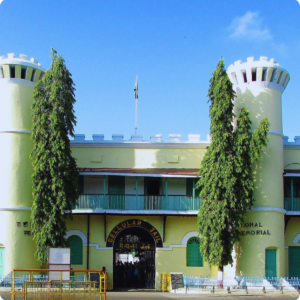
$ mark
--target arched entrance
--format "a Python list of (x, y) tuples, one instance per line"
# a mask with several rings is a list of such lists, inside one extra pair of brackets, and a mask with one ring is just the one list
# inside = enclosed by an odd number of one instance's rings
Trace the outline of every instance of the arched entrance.
[(113, 247), (113, 274), (114, 280), (113, 282), (114, 288), (121, 288), (126, 289), (130, 288), (153, 289), (155, 288), (155, 259), (156, 247), (162, 247), (162, 240), (157, 230), (150, 224), (144, 221), (132, 219), (118, 224), (110, 233), (107, 240), (107, 246)]

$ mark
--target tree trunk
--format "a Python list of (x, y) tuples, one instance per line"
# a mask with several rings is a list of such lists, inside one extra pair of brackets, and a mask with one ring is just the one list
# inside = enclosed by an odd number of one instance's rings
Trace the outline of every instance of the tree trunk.
[(217, 288), (223, 289), (223, 266), (219, 266), (218, 269), (217, 285)]

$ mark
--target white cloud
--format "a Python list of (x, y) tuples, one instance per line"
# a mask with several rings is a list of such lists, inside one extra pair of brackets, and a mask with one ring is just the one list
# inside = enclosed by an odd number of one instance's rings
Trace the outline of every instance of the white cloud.
[(273, 38), (268, 28), (264, 27), (262, 23), (262, 18), (259, 17), (259, 12), (248, 12), (243, 16), (234, 18), (228, 29), (231, 33), (230, 33), (229, 37), (234, 38), (243, 38), (261, 40), (272, 40)]

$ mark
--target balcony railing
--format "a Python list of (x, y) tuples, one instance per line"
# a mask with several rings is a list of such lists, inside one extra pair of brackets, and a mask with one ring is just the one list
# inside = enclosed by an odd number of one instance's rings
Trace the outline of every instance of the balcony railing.
[(300, 211), (300, 197), (285, 197), (284, 200), (284, 206), (287, 211)]
[(137, 195), (94, 195), (88, 194), (90, 195), (80, 195), (77, 204), (73, 209), (89, 209), (112, 210), (158, 210), (181, 211), (198, 211), (200, 207), (201, 203), (201, 199), (198, 197), (185, 196), (163, 195), (159, 196)]

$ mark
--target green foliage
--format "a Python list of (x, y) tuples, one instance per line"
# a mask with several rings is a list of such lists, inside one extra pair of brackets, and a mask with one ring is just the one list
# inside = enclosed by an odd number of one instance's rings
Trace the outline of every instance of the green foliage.
[(267, 134), (269, 127), (268, 119), (263, 119), (255, 133), (250, 133), (251, 123), (248, 111), (242, 108), (234, 131), (233, 124), (234, 119), (233, 108), (233, 101), (235, 94), (230, 81), (224, 68), (224, 63), (221, 59), (211, 79), (208, 96), (211, 102), (210, 111), (211, 125), (210, 129), (212, 141), (203, 159), (199, 173), (200, 178), (196, 185), (201, 189), (200, 196), (203, 200), (198, 216), (198, 231), (201, 236), (200, 250), (205, 260), (212, 264), (220, 267), (232, 263), (232, 250), (234, 245), (239, 239), (239, 228), (242, 223), (246, 211), (251, 209), (254, 201), (253, 193), (254, 189), (254, 175), (255, 167), (261, 156), (262, 149), (267, 145)]
[(78, 197), (77, 190), (77, 183), (78, 173), (75, 160), (71, 154), (70, 142), (68, 136), (74, 136), (74, 126), (76, 123), (73, 106), (75, 102), (74, 94), (75, 90), (71, 74), (66, 67), (64, 60), (55, 50), (52, 50), (52, 65), (41, 80), (36, 85), (34, 89), (32, 109), (32, 130), (33, 150), (31, 154), (33, 169), (32, 181), (33, 185), (32, 230), (37, 246), (36, 255), (40, 261), (46, 262), (48, 258), (48, 247), (61, 247), (66, 246), (66, 241), (64, 237), (66, 233), (65, 214), (65, 210), (71, 210), (72, 206), (76, 203)]

